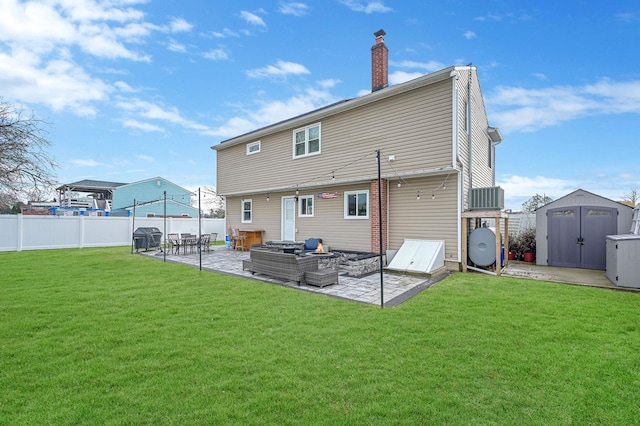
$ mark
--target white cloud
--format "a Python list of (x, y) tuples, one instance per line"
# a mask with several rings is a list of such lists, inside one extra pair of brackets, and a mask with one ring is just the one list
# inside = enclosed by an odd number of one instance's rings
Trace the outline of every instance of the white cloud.
[(281, 77), (291, 75), (310, 74), (310, 71), (305, 66), (296, 63), (279, 60), (275, 65), (269, 65), (265, 67), (246, 71), (247, 75), (252, 78)]
[(80, 167), (94, 167), (101, 166), (102, 164), (92, 159), (73, 159), (69, 162), (75, 166)]
[(210, 59), (216, 61), (221, 60), (225, 60), (229, 58), (229, 56), (227, 52), (220, 48), (216, 49), (213, 49), (202, 54), (204, 58)]
[(70, 110), (80, 116), (93, 116), (97, 112), (92, 105), (92, 102), (106, 100), (112, 87), (101, 80), (90, 76), (83, 68), (69, 61), (60, 59), (53, 59), (43, 64), (41, 59), (34, 53), (21, 49), (15, 49), (11, 55), (0, 53), (0, 87), (3, 87), (3, 95), (9, 98), (19, 100), (26, 103), (34, 103), (43, 104), (57, 111), (64, 110)]
[(496, 90), (485, 97), (485, 101), (492, 121), (503, 133), (518, 132), (531, 132), (546, 127), (557, 125), (563, 122), (579, 118), (600, 114), (640, 113), (640, 81), (620, 82), (615, 82), (608, 80), (603, 80), (597, 83), (581, 86), (557, 86), (539, 89), (527, 89), (520, 87), (498, 86)]
[(469, 40), (475, 38), (476, 38), (476, 36), (475, 32), (468, 30), (462, 35), (467, 39)]
[(167, 48), (171, 51), (178, 53), (185, 53), (187, 50), (185, 45), (180, 43), (173, 39), (170, 39)]
[(248, 23), (255, 26), (266, 27), (266, 25), (262, 18), (255, 14), (247, 11), (241, 11), (240, 14), (241, 18), (245, 20)]
[(186, 19), (180, 18), (175, 18), (170, 22), (170, 26), (171, 32), (175, 33), (180, 32), (186, 32), (190, 31), (193, 27), (194, 26), (185, 20)]
[(319, 108), (337, 101), (337, 98), (325, 89), (320, 90), (313, 88), (307, 88), (304, 92), (285, 100), (277, 100), (265, 102), (257, 102), (253, 109), (243, 108), (243, 115), (230, 118), (222, 125), (207, 133), (213, 136), (232, 137), (240, 135), (271, 124), (295, 117), (299, 115)]
[(239, 37), (239, 34), (227, 28), (223, 28), (222, 32), (211, 32), (211, 35), (216, 38), (237, 37)]
[(496, 180), (496, 185), (501, 187), (504, 191), (505, 195), (505, 208), (514, 211), (520, 211), (523, 203), (527, 201), (536, 194), (545, 195), (555, 200), (577, 189), (579, 184), (577, 182), (568, 180), (551, 178), (540, 176), (530, 177), (514, 175), (510, 176), (504, 176)]
[(136, 91), (135, 89), (125, 82), (121, 81), (115, 81), (117, 82), (113, 83), (114, 87), (117, 88), (120, 92), (127, 93), (132, 93)]
[(19, 3), (15, 0), (6, 0), (0, 3), (0, 41), (5, 41), (40, 54), (48, 53), (60, 46), (78, 46), (85, 52), (98, 57), (121, 58), (138, 61), (148, 61), (150, 56), (137, 53), (126, 47), (124, 43), (139, 43), (143, 38), (148, 37), (157, 26), (139, 21), (143, 18), (142, 12), (129, 8), (110, 7), (105, 3), (96, 4), (92, 2), (81, 1), (62, 4), (53, 2), (49, 4), (32, 2)]
[(390, 61), (389, 65), (401, 68), (414, 68), (423, 69), (426, 71), (431, 72), (439, 70), (445, 68), (445, 65), (443, 63), (436, 61), (422, 62), (410, 61), (406, 60), (404, 61)]
[(385, 13), (394, 10), (384, 5), (382, 1), (369, 1), (347, 0), (342, 0), (341, 2), (350, 9), (357, 12), (363, 12), (367, 14), (376, 13)]
[(162, 105), (138, 99), (122, 99), (115, 103), (117, 107), (129, 113), (137, 114), (141, 117), (147, 119), (165, 122), (199, 132), (204, 134), (210, 130), (207, 126), (183, 117), (179, 110), (175, 108), (166, 107)]
[(308, 6), (304, 3), (298, 2), (289, 2), (285, 3), (281, 3), (279, 9), (280, 13), (292, 15), (297, 16), (301, 16), (306, 15), (308, 10)]
[(341, 83), (341, 80), (337, 79), (328, 79), (324, 80), (318, 81), (318, 83), (322, 88), (327, 89), (331, 88), (340, 83)]
[(139, 130), (146, 132), (164, 132), (164, 129), (161, 127), (153, 124), (132, 119), (126, 119), (121, 121), (124, 127)]
[(420, 77), (424, 75), (424, 73), (416, 72), (410, 73), (402, 71), (397, 71), (389, 74), (389, 84), (399, 84)]
[(149, 163), (155, 162), (155, 158), (152, 157), (147, 155), (140, 154), (135, 156), (138, 158), (144, 161), (151, 162)]
[[(131, 47), (143, 45), (154, 32), (187, 31), (191, 25), (179, 17), (174, 19), (169, 26), (159, 26), (145, 21), (145, 14), (134, 6), (147, 1), (143, 0), (96, 1), (92, 0), (68, 0), (34, 1), (2, 0), (0, 4), (0, 84), (4, 95), (19, 102), (44, 104), (55, 110), (69, 110), (78, 115), (91, 116), (96, 114), (95, 102), (107, 100), (113, 89), (128, 93), (132, 89), (123, 82), (108, 83), (91, 75), (81, 64), (89, 61), (75, 53), (80, 49), (83, 53), (102, 59), (150, 62), (151, 56)], [(185, 48), (174, 41), (170, 47), (178, 52)]]
[(547, 196), (554, 200), (558, 199), (578, 189), (582, 189), (613, 200), (622, 200), (631, 188), (637, 188), (640, 177), (635, 170), (628, 173), (609, 174), (595, 173), (585, 178), (567, 179), (538, 176), (531, 177), (515, 175), (498, 177), (495, 184), (505, 190), (505, 208), (515, 211), (521, 210), (522, 204), (537, 194)]

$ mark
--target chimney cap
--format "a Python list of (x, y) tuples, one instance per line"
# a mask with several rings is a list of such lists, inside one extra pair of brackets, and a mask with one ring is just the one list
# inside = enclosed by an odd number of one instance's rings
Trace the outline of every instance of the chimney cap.
[(374, 36), (378, 37), (382, 37), (386, 35), (386, 32), (382, 29), (381, 29), (373, 34), (375, 35)]

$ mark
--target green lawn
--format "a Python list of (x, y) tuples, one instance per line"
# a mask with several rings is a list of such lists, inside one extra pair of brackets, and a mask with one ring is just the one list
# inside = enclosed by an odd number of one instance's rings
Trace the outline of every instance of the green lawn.
[(40, 251), (0, 253), (0, 425), (195, 424), (316, 424), (333, 425), (410, 424), (536, 424), (600, 424), (623, 425), (640, 424), (640, 298), (638, 294), (476, 274), (454, 274), (398, 307), (383, 309), (255, 281), (222, 275), (129, 253), (129, 247)]

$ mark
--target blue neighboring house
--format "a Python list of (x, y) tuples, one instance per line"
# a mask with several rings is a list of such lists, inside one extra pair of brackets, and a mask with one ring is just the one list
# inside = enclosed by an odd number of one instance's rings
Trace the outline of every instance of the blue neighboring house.
[(112, 209), (116, 210), (120, 209), (133, 211), (135, 202), (135, 217), (142, 217), (165, 216), (165, 192), (166, 194), (166, 216), (171, 217), (198, 217), (198, 209), (190, 205), (192, 192), (160, 177), (153, 178), (119, 186), (113, 191)]

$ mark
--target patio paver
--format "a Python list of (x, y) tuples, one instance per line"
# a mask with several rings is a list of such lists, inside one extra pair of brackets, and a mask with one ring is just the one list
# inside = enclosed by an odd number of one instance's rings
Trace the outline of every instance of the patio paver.
[[(249, 258), (249, 253), (229, 250), (222, 246), (213, 246), (211, 251), (202, 253), (202, 269), (239, 276), (247, 278), (281, 285), (297, 289), (367, 304), (380, 305), (380, 274), (376, 273), (360, 278), (350, 277), (345, 274), (341, 273), (339, 277), (339, 283), (321, 288), (308, 285), (298, 286), (296, 282), (280, 280), (259, 274), (253, 275), (249, 272), (242, 270), (242, 261)], [(446, 275), (434, 278), (422, 276), (389, 273), (385, 271), (383, 274), (384, 306), (395, 306), (399, 304), (445, 277)], [(167, 251), (166, 256), (167, 261), (185, 264), (196, 267), (200, 267), (200, 254), (171, 254)], [(138, 253), (161, 260), (165, 259), (165, 253), (158, 251), (150, 251)]]

